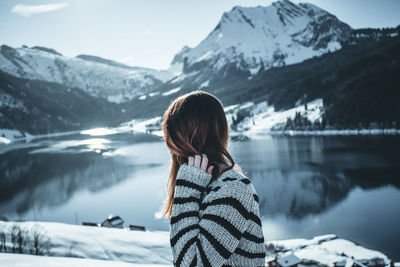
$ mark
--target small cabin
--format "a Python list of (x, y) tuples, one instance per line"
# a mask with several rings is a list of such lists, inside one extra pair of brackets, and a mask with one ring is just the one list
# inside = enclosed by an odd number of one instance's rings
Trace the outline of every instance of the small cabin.
[(266, 262), (267, 265), (265, 266), (272, 267), (277, 267), (277, 263), (276, 260), (277, 260), (276, 256), (273, 258), (267, 259)]
[(136, 225), (130, 224), (129, 227), (130, 230), (133, 230), (146, 231), (146, 228), (143, 226)]
[(123, 228), (124, 220), (122, 220), (122, 218), (118, 216), (114, 216), (110, 215), (108, 218), (101, 223), (101, 227), (119, 228)]

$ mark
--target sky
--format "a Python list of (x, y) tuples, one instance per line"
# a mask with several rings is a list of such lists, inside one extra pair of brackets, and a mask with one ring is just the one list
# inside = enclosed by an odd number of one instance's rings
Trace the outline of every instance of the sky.
[[(218, 23), (223, 13), (230, 10), (236, 5), (245, 6), (270, 5), (274, 0), (94, 0), (0, 0), (0, 43), (15, 47), (26, 45), (30, 47), (36, 45), (50, 47), (67, 56), (75, 56), (81, 54), (95, 55), (125, 63), (129, 65), (161, 69), (166, 69), (176, 53), (186, 45), (193, 47), (200, 43), (214, 28)], [(400, 0), (293, 0), (293, 2), (310, 2), (330, 12), (354, 28), (373, 27), (393, 27), (400, 24)]]

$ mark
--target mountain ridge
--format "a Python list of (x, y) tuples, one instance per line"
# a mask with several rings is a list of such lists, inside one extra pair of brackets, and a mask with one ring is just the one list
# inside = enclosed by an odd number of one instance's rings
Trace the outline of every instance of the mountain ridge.
[[(216, 95), (226, 107), (231, 106), (237, 107), (227, 113), (233, 113), (237, 124), (244, 119), (251, 119), (252, 107), (241, 110), (241, 104), (245, 105), (249, 102), (256, 104), (266, 102), (268, 107), (273, 107), (277, 111), (287, 110), (318, 98), (323, 99), (323, 109), (324, 125), (340, 129), (364, 127), (368, 128), (371, 123), (384, 123), (383, 127), (398, 127), (400, 123), (400, 112), (396, 101), (400, 101), (400, 93), (395, 90), (396, 86), (400, 86), (400, 82), (396, 75), (396, 71), (400, 71), (400, 54), (395, 51), (400, 51), (399, 35), (395, 37), (379, 40), (365, 40), (355, 45), (349, 45), (337, 51), (309, 59), (300, 63), (279, 67), (272, 68), (258, 73), (250, 80), (246, 77), (242, 77), (213, 89), (209, 87), (203, 89)], [(179, 95), (193, 91), (191, 87), (182, 86), (178, 92), (165, 97), (158, 95), (143, 100), (134, 99), (126, 104), (127, 113), (136, 118), (153, 118), (161, 115), (171, 101)], [(341, 102), (346, 103), (344, 107)]]
[(112, 102), (120, 102), (127, 101), (144, 92), (151, 92), (153, 88), (159, 86), (164, 82), (173, 77), (173, 75), (167, 71), (148, 69), (149, 68), (132, 67), (113, 61), (95, 56), (85, 55), (81, 55), (77, 57), (68, 57), (64, 56), (50, 48), (39, 47), (29, 48), (25, 46), (15, 48), (5, 45), (0, 45), (0, 70), (15, 76), (35, 80), (40, 80), (59, 83), (68, 87), (74, 87), (82, 89), (91, 95), (104, 98)]
[[(223, 14), (218, 24), (210, 34), (194, 48), (185, 47), (173, 58), (171, 66), (182, 64), (182, 73), (187, 73), (200, 69), (199, 65), (206, 65), (216, 71), (228, 63), (234, 62), (238, 64), (238, 68), (247, 69), (253, 74), (262, 66), (266, 68), (299, 62), (307, 58), (340, 48), (340, 42), (344, 41), (346, 34), (351, 31), (351, 27), (340, 21), (333, 15), (311, 4), (296, 5), (288, 0), (275, 2), (271, 6), (244, 7), (236, 6), (230, 11)], [(299, 52), (300, 57), (295, 55), (294, 51)], [(328, 33), (332, 28), (334, 34)], [(312, 31), (317, 28), (317, 32)]]

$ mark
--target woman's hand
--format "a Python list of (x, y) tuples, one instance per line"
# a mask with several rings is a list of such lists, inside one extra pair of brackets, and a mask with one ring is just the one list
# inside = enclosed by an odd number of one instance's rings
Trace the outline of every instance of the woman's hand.
[[(201, 169), (205, 171), (210, 174), (212, 174), (212, 171), (214, 167), (215, 166), (208, 166), (208, 158), (205, 154), (202, 154), (202, 156), (198, 155), (190, 156), (188, 158), (188, 164), (189, 166), (193, 166)], [(208, 167), (207, 169), (207, 165)]]

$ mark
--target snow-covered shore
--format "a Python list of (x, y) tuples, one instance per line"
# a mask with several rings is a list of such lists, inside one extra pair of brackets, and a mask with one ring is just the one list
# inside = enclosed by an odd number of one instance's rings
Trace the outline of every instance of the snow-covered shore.
[[(297, 113), (306, 118), (312, 123), (322, 120), (323, 108), (323, 99), (316, 99), (307, 103), (307, 109), (304, 104), (300, 104), (290, 109), (280, 111), (271, 106), (265, 101), (256, 104), (252, 102), (247, 102), (242, 104), (232, 105), (224, 108), (230, 128), (235, 130), (230, 130), (230, 136), (236, 139), (249, 138), (253, 139), (262, 138), (266, 136), (275, 136), (279, 135), (294, 136), (316, 136), (371, 135), (400, 135), (400, 129), (392, 128), (388, 128), (382, 129), (378, 128), (368, 129), (335, 129), (313, 130), (280, 130), (286, 123), (288, 118), (294, 119)], [(159, 116), (147, 119), (136, 119), (122, 124), (121, 129), (130, 129), (134, 132), (138, 132), (151, 133), (155, 135), (162, 136), (161, 123), (162, 117)], [(235, 121), (241, 116), (246, 116), (236, 125)]]
[(61, 257), (39, 256), (22, 254), (0, 253), (0, 261), (2, 266), (13, 267), (25, 267), (29, 266), (52, 267), (162, 267), (170, 266), (172, 265), (150, 264), (137, 264), (115, 261), (98, 260), (77, 258), (67, 257)]
[(50, 241), (50, 252), (52, 256), (63, 257), (67, 256), (71, 257), (117, 261), (141, 264), (169, 264), (173, 261), (170, 249), (168, 232), (146, 231), (133, 231), (122, 229), (102, 228), (51, 222), (0, 222), (0, 231), (11, 232), (13, 225), (19, 225), (20, 228), (29, 232), (36, 230), (40, 232), (43, 237), (47, 237)]
[[(7, 242), (7, 253), (0, 253), (0, 262), (7, 263), (6, 266), (24, 266), (28, 264), (40, 263), (40, 266), (118, 266), (172, 266), (172, 256), (169, 241), (169, 233), (162, 231), (133, 231), (125, 229), (117, 229), (93, 227), (52, 222), (6, 222), (0, 221), (0, 232), (8, 235), (16, 224), (21, 229), (31, 233), (35, 230), (40, 232), (44, 240), (48, 238), (50, 245), (49, 255), (39, 256), (20, 254), (11, 254), (11, 242)], [(268, 259), (284, 256), (293, 253), (304, 263), (313, 262), (319, 265), (334, 266), (334, 262), (343, 261), (347, 262), (346, 266), (350, 266), (354, 262), (365, 260), (378, 259), (388, 267), (391, 262), (387, 256), (380, 252), (368, 249), (347, 240), (338, 238), (334, 235), (325, 235), (309, 239), (299, 239), (268, 241), (266, 245), (268, 249)]]
[(28, 133), (13, 129), (0, 129), (0, 143), (9, 144), (13, 142), (21, 141), (25, 141), (29, 142), (34, 139), (54, 137), (71, 135), (76, 134), (82, 132), (78, 130), (74, 131), (59, 132), (44, 134), (37, 135), (33, 135)]
[(17, 140), (24, 140), (26, 137), (27, 139), (28, 134), (26, 134), (18, 130), (12, 129), (0, 129), (0, 145), (1, 143), (5, 144), (9, 144)]
[[(400, 135), (400, 129), (393, 128), (353, 129), (335, 129), (313, 130), (282, 130), (288, 118), (294, 119), (297, 113), (306, 118), (312, 123), (322, 120), (323, 108), (323, 99), (316, 99), (307, 103), (308, 105), (300, 104), (290, 109), (280, 111), (271, 106), (265, 101), (256, 104), (252, 102), (247, 102), (242, 104), (232, 105), (224, 108), (231, 129), (230, 136), (237, 139), (248, 138), (255, 139), (275, 135), (298, 136), (327, 136), (350, 135)], [(123, 132), (135, 132), (150, 133), (158, 136), (162, 136), (161, 122), (163, 117), (158, 116), (152, 118), (136, 119), (123, 123), (120, 126), (112, 128), (98, 128), (79, 131), (74, 131), (44, 134), (40, 135), (33, 135), (16, 130), (10, 129), (0, 129), (0, 143), (7, 144), (21, 140), (30, 141), (34, 139), (46, 137), (52, 137), (76, 134), (101, 135)], [(244, 116), (239, 123), (234, 122), (241, 116)]]
[(29, 142), (35, 139), (56, 137), (72, 135), (79, 134), (95, 136), (99, 136), (112, 134), (121, 132), (126, 131), (132, 131), (134, 130), (123, 126), (120, 127), (112, 128), (105, 127), (88, 129), (86, 130), (79, 130), (60, 132), (56, 132), (52, 133), (44, 134), (33, 135), (28, 133), (17, 130), (11, 129), (0, 129), (0, 143), (9, 144), (14, 142), (23, 141)]
[[(298, 136), (339, 136), (370, 135), (400, 135), (400, 130), (396, 129), (347, 129), (337, 130), (331, 129), (333, 130), (296, 130), (274, 131), (268, 131), (265, 135), (275, 135)], [(262, 136), (260, 133), (254, 136)]]

